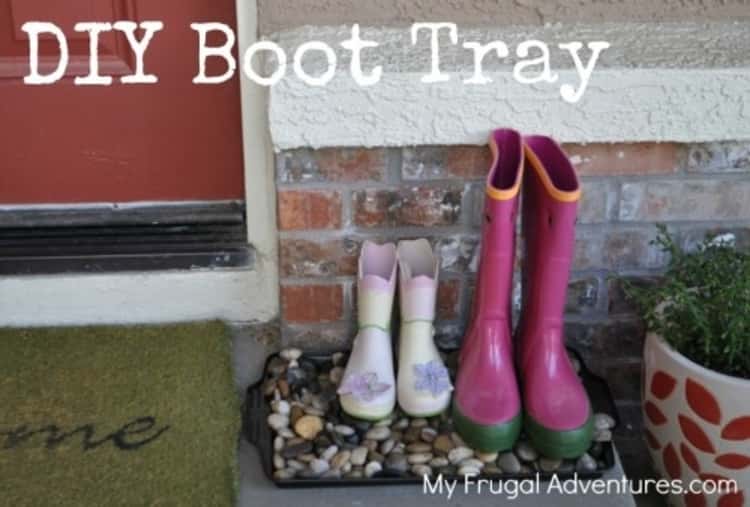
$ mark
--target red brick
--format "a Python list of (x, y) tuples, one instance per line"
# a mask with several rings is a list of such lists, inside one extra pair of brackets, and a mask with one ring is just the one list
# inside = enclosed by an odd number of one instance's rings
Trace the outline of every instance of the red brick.
[(597, 308), (599, 288), (599, 283), (597, 278), (593, 277), (587, 277), (585, 278), (574, 279), (569, 282), (567, 294), (565, 311), (570, 314), (582, 314), (593, 313)]
[(598, 269), (603, 266), (603, 232), (600, 230), (587, 230), (577, 229), (576, 234), (575, 252), (572, 269), (577, 270), (583, 270)]
[(746, 141), (738, 142), (733, 141), (729, 142), (720, 142), (691, 145), (688, 150), (687, 161), (687, 168), (688, 172), (719, 173), (750, 172), (750, 144)]
[(585, 322), (567, 322), (565, 326), (565, 334), (567, 342), (581, 355), (585, 363), (598, 374), (605, 374), (607, 369), (601, 368), (602, 361), (614, 360), (619, 361), (636, 361), (641, 358), (645, 336), (645, 328), (643, 322), (636, 318), (627, 318), (621, 319), (611, 318), (603, 321)]
[(714, 226), (707, 227), (703, 226), (695, 227), (682, 231), (680, 242), (683, 248), (689, 251), (695, 251), (702, 242), (707, 239), (714, 238), (717, 236), (730, 235), (734, 238), (735, 247), (739, 250), (744, 251), (750, 251), (750, 224), (736, 225)]
[(618, 175), (663, 174), (675, 173), (679, 168), (682, 156), (680, 146), (674, 143), (617, 143), (613, 144), (598, 143), (585, 145), (575, 144), (566, 144), (564, 148), (580, 175), (586, 176), (593, 175)]
[(351, 149), (333, 148), (318, 150), (317, 158), (321, 173), (325, 175), (328, 180), (333, 181), (347, 182), (369, 180), (382, 181), (385, 165), (385, 151), (381, 149)]
[(623, 279), (619, 278), (613, 278), (608, 281), (608, 313), (611, 315), (638, 315), (640, 311), (636, 304), (625, 293), (624, 281), (638, 288), (654, 287), (661, 283), (661, 278), (654, 276), (646, 276), (640, 277), (630, 276)]
[(281, 276), (306, 277), (351, 276), (356, 275), (360, 244), (359, 240), (343, 239), (334, 239), (320, 242), (302, 239), (281, 239), (280, 244), (280, 268)]
[(341, 285), (287, 285), (281, 287), (281, 294), (282, 314), (285, 321), (290, 322), (302, 323), (331, 322), (341, 320), (343, 313), (343, 289)]
[(687, 220), (705, 221), (712, 220), (750, 220), (750, 180), (723, 180), (715, 178), (695, 180), (629, 182), (622, 185), (619, 217), (621, 221), (660, 222)]
[(469, 273), (476, 269), (474, 262), (475, 257), (479, 255), (478, 249), (479, 245), (479, 240), (476, 236), (452, 235), (442, 235), (434, 241), (434, 245), (435, 251), (441, 256), (441, 269), (454, 273)]
[(356, 334), (356, 329), (352, 322), (335, 322), (320, 324), (286, 324), (282, 327), (283, 339), (283, 346), (301, 348), (307, 353), (329, 354), (351, 348), (353, 339)]
[(492, 158), (490, 150), (484, 146), (452, 146), (447, 149), (446, 160), (446, 165), (449, 172), (456, 177), (467, 179), (472, 179), (485, 178), (488, 174)]
[(454, 178), (465, 179), (481, 179), (487, 175), (491, 161), (491, 152), (486, 146), (472, 146), (460, 145), (458, 146), (421, 146), (404, 149), (403, 154), (402, 177), (406, 180), (428, 180)]
[(582, 196), (578, 208), (578, 223), (584, 224), (606, 222), (615, 217), (615, 207), (617, 203), (617, 186), (615, 182), (611, 181), (585, 181), (582, 185)]
[(463, 187), (453, 186), (445, 186), (436, 188), (420, 187), (393, 189), (371, 189), (358, 191), (353, 194), (354, 224), (363, 227), (389, 227), (403, 225), (422, 226), (426, 227), (452, 225), (458, 223), (461, 212), (463, 193)]
[[(435, 326), (435, 343), (440, 349), (457, 351), (459, 349), (466, 330), (467, 324), (466, 319), (460, 321), (444, 322), (437, 322)], [(457, 359), (456, 354), (450, 354), (448, 358), (449, 363)]]
[(457, 280), (445, 280), (440, 282), (438, 289), (437, 300), (437, 318), (448, 320), (457, 318), (459, 314), (460, 288), (460, 282)]
[(603, 245), (603, 258), (604, 266), (616, 270), (635, 269), (639, 268), (652, 269), (662, 268), (666, 264), (668, 257), (660, 248), (652, 243), (656, 234), (656, 228), (650, 226), (643, 229), (628, 230), (615, 229), (600, 233), (604, 236)]
[(341, 227), (341, 197), (339, 192), (333, 191), (281, 190), (278, 194), (278, 211), (279, 229), (284, 230), (327, 229), (335, 229)]
[(318, 181), (341, 182), (370, 181), (382, 181), (386, 166), (386, 151), (382, 149), (344, 148), (327, 148), (319, 150), (303, 149), (286, 151), (278, 156), (278, 177), (281, 182), (297, 182)]

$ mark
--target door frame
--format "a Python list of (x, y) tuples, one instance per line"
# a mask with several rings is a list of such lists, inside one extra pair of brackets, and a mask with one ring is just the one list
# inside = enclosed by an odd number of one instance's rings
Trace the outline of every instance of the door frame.
[[(279, 316), (279, 272), (277, 211), (274, 154), (270, 131), (269, 114), (269, 89), (259, 85), (248, 78), (238, 65), (241, 87), (243, 140), (245, 179), (245, 192), (247, 235), (256, 252), (256, 270), (258, 277), (253, 294), (260, 295), (249, 312), (262, 317), (249, 320), (270, 320)], [(236, 0), (237, 10), (238, 54), (258, 40), (259, 36), (258, 0)]]
[[(268, 90), (252, 82), (240, 73), (241, 92), (247, 237), (255, 252), (253, 267), (233, 269), (204, 269), (114, 273), (13, 276), (0, 277), (0, 327), (109, 324), (139, 324), (214, 319), (243, 322), (267, 322), (279, 316), (278, 234), (276, 223), (276, 199), (274, 175), (274, 153), (270, 138), (267, 109)], [(257, 0), (236, 0), (238, 44), (240, 48), (247, 47), (258, 39), (258, 19)]]

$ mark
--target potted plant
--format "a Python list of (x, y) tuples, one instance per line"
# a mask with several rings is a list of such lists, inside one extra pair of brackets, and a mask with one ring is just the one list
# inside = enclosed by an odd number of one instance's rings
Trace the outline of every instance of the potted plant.
[(687, 252), (679, 247), (663, 226), (654, 242), (671, 256), (664, 278), (657, 284), (642, 286), (625, 283), (625, 293), (641, 311), (648, 328), (644, 351), (643, 404), (646, 440), (657, 471), (665, 478), (682, 480), (685, 487), (693, 480), (712, 481), (717, 485), (716, 479), (735, 480), (739, 489), (735, 492), (674, 494), (669, 498), (673, 505), (728, 507), (750, 505), (750, 255), (734, 249), (732, 236), (721, 236), (703, 241), (695, 251)]

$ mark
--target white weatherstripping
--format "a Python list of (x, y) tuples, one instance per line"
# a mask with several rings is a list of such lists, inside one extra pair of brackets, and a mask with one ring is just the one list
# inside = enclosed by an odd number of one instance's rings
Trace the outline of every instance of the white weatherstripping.
[[(309, 87), (291, 74), (271, 89), (270, 124), (275, 149), (336, 146), (377, 146), (485, 144), (488, 131), (499, 126), (511, 126), (523, 131), (551, 134), (563, 142), (622, 142), (655, 141), (699, 142), (750, 139), (750, 39), (746, 35), (749, 25), (740, 23), (688, 24), (661, 24), (525, 27), (485, 30), (459, 27), (459, 46), (451, 46), (445, 36), (441, 60), (451, 77), (449, 82), (424, 84), (420, 79), (431, 71), (426, 41), (411, 47), (408, 28), (364, 28), (363, 38), (380, 42), (382, 46), (363, 54), (363, 69), (382, 64), (384, 68), (382, 80), (374, 86), (360, 88), (348, 74), (348, 62), (342, 57), (336, 78), (324, 87)], [(604, 52), (581, 100), (575, 104), (566, 103), (560, 96), (561, 83), (578, 84), (580, 78), (557, 49), (552, 64), (560, 79), (553, 84), (524, 85), (512, 78), (513, 56), (506, 63), (487, 56), (485, 75), (494, 81), (483, 86), (462, 83), (473, 76), (472, 54), (460, 48), (462, 41), (506, 41), (513, 55), (518, 42), (531, 38), (546, 41), (554, 49), (559, 42), (605, 40), (613, 46)], [(303, 27), (271, 36), (287, 51), (310, 39), (323, 40), (335, 47), (348, 37), (351, 27)], [(312, 58), (306, 67), (310, 73), (322, 63)]]
[(248, 321), (250, 316), (260, 321), (275, 318), (277, 302), (260, 294), (256, 289), (264, 285), (257, 272), (248, 270), (223, 270), (219, 271), (174, 271), (143, 273), (126, 273), (6, 277), (0, 278), (0, 327), (105, 324), (138, 324), (216, 319), (235, 321)]

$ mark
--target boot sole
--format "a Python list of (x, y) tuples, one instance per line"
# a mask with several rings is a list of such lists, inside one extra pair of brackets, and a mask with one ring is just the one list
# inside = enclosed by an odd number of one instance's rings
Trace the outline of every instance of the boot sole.
[(491, 425), (479, 423), (462, 413), (454, 400), (452, 412), (454, 428), (469, 447), (484, 452), (500, 452), (512, 449), (517, 441), (521, 431), (523, 417), (520, 412), (507, 422)]
[(414, 413), (407, 411), (402, 408), (403, 412), (409, 417), (414, 418), (431, 418), (439, 416), (445, 412), (448, 407), (437, 411), (421, 413), (414, 412)]
[(387, 418), (393, 414), (393, 410), (390, 411), (381, 415), (366, 415), (357, 413), (353, 413), (342, 408), (340, 409), (347, 415), (353, 418), (358, 419), (364, 421), (373, 422), (377, 422), (383, 420)]
[(383, 404), (372, 407), (368, 407), (365, 403), (364, 405), (357, 402), (346, 401), (339, 396), (340, 407), (342, 412), (353, 418), (366, 421), (375, 422), (385, 419), (392, 414), (395, 408), (395, 399), (393, 404)]
[(593, 415), (590, 414), (586, 422), (578, 428), (563, 431), (551, 429), (544, 426), (525, 413), (524, 418), (524, 429), (533, 447), (544, 456), (555, 459), (573, 459), (581, 456), (588, 451), (592, 443), (593, 435)]
[(431, 409), (419, 410), (411, 410), (406, 407), (400, 402), (398, 402), (398, 405), (405, 414), (410, 417), (415, 418), (430, 418), (438, 416), (442, 414), (448, 410), (451, 404), (451, 397), (449, 396), (446, 401), (439, 406), (435, 407)]

